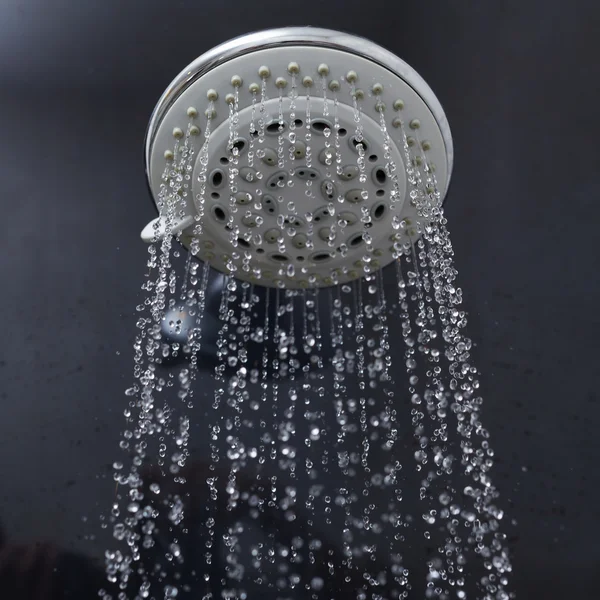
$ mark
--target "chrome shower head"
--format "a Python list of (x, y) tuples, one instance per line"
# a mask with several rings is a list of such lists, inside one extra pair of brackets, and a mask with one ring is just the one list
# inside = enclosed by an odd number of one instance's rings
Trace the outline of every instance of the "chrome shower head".
[(422, 168), (434, 172), (438, 198), (443, 201), (450, 181), (453, 158), (452, 138), (443, 109), (430, 88), (415, 71), (395, 55), (365, 39), (334, 31), (306, 27), (269, 30), (244, 36), (217, 47), (195, 60), (169, 85), (152, 114), (145, 143), (146, 172), (151, 193), (160, 215), (142, 231), (145, 242), (175, 234), (186, 248), (218, 270), (259, 285), (287, 288), (323, 287), (354, 280), (395, 260), (400, 247), (418, 237), (417, 210), (409, 195), (409, 179)]

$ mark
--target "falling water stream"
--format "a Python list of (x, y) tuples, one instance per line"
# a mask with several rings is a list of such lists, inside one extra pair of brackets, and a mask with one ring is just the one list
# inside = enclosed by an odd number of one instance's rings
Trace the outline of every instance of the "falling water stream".
[[(362, 279), (325, 288), (285, 289), (285, 280), (296, 276), (293, 264), (279, 267), (280, 286), (264, 289), (236, 278), (236, 269), (251, 270), (246, 244), (261, 245), (266, 234), (260, 222), (246, 235), (230, 220), (230, 272), (222, 288), (213, 393), (199, 428), (193, 420), (204, 397), (201, 358), (210, 266), (195, 260), (199, 245), (192, 241), (182, 276), (177, 276), (180, 251), (172, 230), (189, 194), (194, 161), (200, 161), (200, 192), (192, 199), (196, 209), (195, 234), (202, 232), (214, 103), (208, 102), (201, 139), (192, 121), (179, 138), (162, 178), (158, 209), (166, 218), (166, 232), (150, 245), (135, 338), (133, 383), (126, 391), (125, 427), (120, 444), (124, 457), (114, 463), (115, 498), (109, 518), (118, 549), (106, 551), (107, 588), (99, 593), (105, 600), (133, 598), (247, 599), (264, 592), (282, 600), (293, 597), (367, 600), (418, 598), (508, 600), (510, 565), (501, 524), (503, 516), (490, 475), (494, 454), (480, 416), (482, 402), (478, 370), (474, 367), (450, 238), (434, 175), (416, 131), (408, 135), (403, 125), (392, 135), (403, 156), (410, 198), (418, 213), (417, 223), (394, 220), (395, 229), (408, 233), (409, 242), (395, 242), (395, 268), (378, 270), (370, 234), (371, 211), (362, 211)], [(325, 76), (319, 94), (306, 97), (306, 109), (297, 120), (297, 80), (293, 74), (290, 93), (279, 92), (275, 164), (290, 173), (274, 193), (280, 208), (276, 244), (281, 255), (290, 249), (298, 217), (309, 225), (302, 246), (313, 248), (315, 215), (285, 200), (286, 188), (301, 184), (308, 199), (314, 197), (313, 181), (292, 178), (298, 163), (310, 171), (313, 159), (311, 121), (318, 112), (333, 119), (333, 129), (324, 130), (327, 178), (342, 172), (337, 87), (329, 98)], [(229, 157), (227, 177), (230, 214), (245, 210), (236, 183), (242, 166), (258, 167), (246, 180), (259, 182), (265, 175), (257, 165), (266, 157), (267, 87), (265, 78), (253, 95), (248, 150), (244, 164), (238, 148), (239, 104), (237, 89), (229, 104)], [(165, 344), (161, 333), (165, 317), (179, 307), (194, 319), (185, 342)], [(358, 181), (367, 180), (360, 93), (352, 82)], [(401, 196), (382, 107), (381, 139), (392, 204)], [(347, 225), (343, 195), (332, 198), (326, 208), (334, 219), (326, 239), (333, 248)], [(190, 469), (194, 431), (207, 438), (211, 463), (200, 469)], [(161, 361), (171, 352), (188, 358), (178, 374), (160, 369)], [(422, 569), (409, 568), (419, 547), (429, 548)], [(201, 505), (194, 508), (192, 489), (203, 489)], [(248, 356), (252, 344), (261, 348), (258, 360)], [(180, 334), (183, 324), (176, 319), (167, 324)], [(418, 506), (418, 513), (408, 512), (404, 505)], [(203, 539), (201, 548), (185, 540)], [(255, 202), (261, 203), (262, 190), (257, 189)]]

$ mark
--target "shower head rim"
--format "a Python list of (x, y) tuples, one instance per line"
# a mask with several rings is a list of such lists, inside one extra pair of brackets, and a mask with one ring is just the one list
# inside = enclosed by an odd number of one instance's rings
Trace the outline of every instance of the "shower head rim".
[(440, 130), (444, 142), (447, 165), (447, 175), (445, 188), (440, 190), (442, 199), (446, 196), (451, 178), (453, 166), (453, 141), (448, 121), (441, 104), (428, 84), (410, 65), (388, 50), (363, 37), (334, 30), (306, 26), (278, 28), (260, 31), (237, 37), (211, 49), (197, 58), (175, 77), (160, 98), (153, 111), (147, 128), (144, 145), (145, 172), (148, 186), (152, 196), (150, 165), (155, 135), (164, 117), (175, 100), (200, 77), (220, 65), (240, 56), (262, 50), (285, 45), (324, 47), (338, 50), (361, 57), (377, 64), (386, 69), (409, 85), (421, 98), (432, 114)]

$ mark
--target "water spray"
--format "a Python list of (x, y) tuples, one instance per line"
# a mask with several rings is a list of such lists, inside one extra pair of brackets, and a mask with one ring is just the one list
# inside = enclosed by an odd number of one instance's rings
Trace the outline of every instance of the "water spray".
[[(305, 27), (270, 30), (241, 37), (210, 50), (185, 68), (167, 88), (152, 113), (145, 142), (146, 176), (157, 215), (140, 234), (150, 247), (135, 345), (134, 383), (128, 390), (127, 427), (120, 445), (132, 461), (114, 463), (117, 492), (110, 519), (122, 550), (106, 552), (108, 582), (119, 587), (118, 600), (133, 586), (137, 598), (247, 598), (269, 591), (277, 595), (365, 600), (418, 597), (465, 600), (474, 588), (480, 600), (508, 600), (511, 566), (500, 525), (503, 516), (490, 475), (494, 455), (480, 417), (479, 375), (471, 359), (472, 341), (463, 333), (467, 322), (443, 206), (453, 167), (452, 137), (443, 109), (431, 89), (408, 64), (369, 40), (339, 32)], [(410, 531), (427, 544), (422, 593), (402, 555)], [(215, 360), (210, 403), (197, 388), (199, 350), (208, 344)], [(263, 531), (270, 522), (287, 541), (278, 543), (274, 532), (243, 556), (247, 515)], [(211, 463), (189, 466), (189, 439), (198, 426), (209, 444)], [(178, 376), (160, 370), (171, 356), (186, 357)], [(415, 481), (406, 490), (402, 451), (408, 451)], [(420, 515), (406, 514), (404, 496), (414, 495)], [(206, 532), (202, 553), (189, 537), (190, 530)], [(178, 408), (160, 397), (169, 387), (177, 387)], [(183, 278), (177, 274), (178, 244), (186, 250)], [(400, 370), (407, 374), (408, 394), (397, 384)], [(190, 412), (201, 397), (201, 424)], [(226, 546), (226, 566), (219, 565), (220, 543)], [(213, 319), (214, 336), (207, 340), (207, 316)]]

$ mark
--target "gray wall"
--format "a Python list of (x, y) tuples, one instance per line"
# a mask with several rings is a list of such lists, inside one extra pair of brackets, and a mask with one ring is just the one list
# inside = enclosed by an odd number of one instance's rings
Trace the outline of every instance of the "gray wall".
[(146, 253), (138, 232), (154, 214), (145, 186), (141, 148), (147, 120), (159, 94), (179, 70), (203, 51), (235, 35), (262, 28), (306, 23), (345, 30), (369, 37), (403, 57), (431, 84), (446, 110), (455, 138), (456, 165), (447, 207), (461, 283), (471, 317), (469, 331), (476, 343), (475, 358), (483, 374), (486, 418), (498, 459), (495, 475), (509, 517), (518, 520), (513, 544), (516, 588), (523, 598), (589, 597), (600, 558), (598, 547), (599, 438), (598, 324), (597, 229), (599, 213), (597, 60), (600, 9), (592, 1), (391, 3), (380, 0), (290, 4), (268, 1), (259, 3), (145, 2), (38, 0), (6, 0), (0, 4), (0, 163), (2, 191), (0, 275), (4, 341), (0, 350), (0, 519), (10, 538), (22, 540), (51, 539), (68, 548), (97, 556), (107, 542), (97, 520), (114, 493), (109, 467), (117, 453), (124, 389), (130, 382), (134, 313)]

